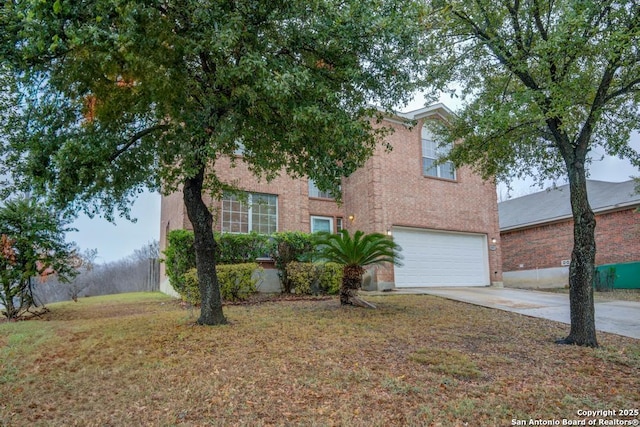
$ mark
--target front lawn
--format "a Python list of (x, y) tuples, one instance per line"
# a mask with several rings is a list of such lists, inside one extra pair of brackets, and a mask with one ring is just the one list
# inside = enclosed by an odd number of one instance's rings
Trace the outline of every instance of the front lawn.
[(201, 425), (306, 425), (385, 426), (394, 425), (491, 426), (512, 425), (512, 421), (580, 419), (579, 410), (614, 410), (637, 408), (640, 401), (640, 341), (599, 332), (600, 349), (555, 345), (553, 341), (568, 334), (567, 325), (429, 296), (407, 295), (368, 297), (379, 309), (341, 308), (337, 300), (285, 301), (224, 307), (231, 324), (220, 327), (193, 326), (197, 314), (159, 293), (84, 298), (75, 303), (52, 304), (44, 319), (0, 324), (0, 426), (44, 425), (48, 426)]

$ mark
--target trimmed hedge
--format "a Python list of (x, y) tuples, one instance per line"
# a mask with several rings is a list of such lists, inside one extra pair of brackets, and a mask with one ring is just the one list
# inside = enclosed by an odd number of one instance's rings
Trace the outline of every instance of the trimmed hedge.
[[(274, 260), (282, 286), (283, 293), (299, 292), (308, 293), (336, 293), (340, 283), (335, 283), (335, 273), (331, 273), (332, 269), (313, 272), (323, 276), (317, 290), (306, 289), (303, 291), (299, 284), (294, 284), (288, 276), (287, 267), (291, 262), (311, 262), (315, 255), (314, 237), (311, 233), (297, 232), (278, 232), (271, 235), (265, 235), (254, 233), (245, 234), (215, 233), (217, 246), (216, 261), (218, 274), (222, 265), (249, 263), (254, 263), (258, 258), (269, 257)], [(185, 279), (185, 275), (190, 269), (195, 268), (194, 232), (185, 230), (172, 230), (168, 235), (169, 246), (164, 252), (168, 275), (172, 285), (179, 294), (187, 294), (185, 280), (190, 280), (189, 286), (193, 287), (194, 276)]]
[(171, 286), (181, 295), (185, 290), (187, 278), (185, 276), (188, 271), (196, 266), (194, 243), (194, 233), (191, 231), (180, 229), (169, 231), (167, 236), (168, 244), (168, 248), (162, 253), (166, 256), (163, 260), (166, 265), (166, 273), (170, 280)]
[(336, 263), (329, 262), (323, 264), (323, 269), (320, 278), (320, 286), (327, 294), (334, 295), (338, 294), (341, 286), (343, 275), (343, 266)]
[(218, 245), (217, 264), (237, 264), (249, 262), (254, 262), (259, 258), (268, 257), (270, 253), (270, 237), (267, 235), (252, 233), (247, 234), (215, 233), (215, 239)]
[(199, 284), (197, 276), (197, 272), (196, 268), (192, 268), (183, 275), (184, 286), (179, 290), (172, 285), (181, 296), (182, 300), (192, 305), (199, 305), (201, 302), (201, 298), (199, 288)]
[[(244, 264), (220, 265), (217, 269), (217, 275), (220, 286), (221, 294), (223, 299), (229, 301), (238, 301), (245, 300), (251, 295), (257, 292), (257, 285), (262, 279), (263, 268), (256, 263), (242, 263)], [(257, 277), (253, 276), (255, 271), (259, 271)]]
[[(273, 240), (270, 236), (254, 233), (244, 234), (216, 233), (213, 234), (217, 244), (217, 255), (216, 260), (217, 264), (237, 264), (247, 262), (253, 262), (260, 257), (269, 257), (273, 251)], [(191, 268), (195, 267), (194, 232), (189, 230), (178, 229), (170, 231), (167, 236), (169, 245), (164, 252), (168, 273), (170, 268), (178, 274), (183, 274)]]
[(298, 294), (306, 294), (310, 295), (325, 294), (338, 294), (342, 278), (342, 266), (335, 263), (327, 263), (321, 264), (306, 262), (298, 262), (294, 261), (287, 264), (286, 269), (287, 275), (292, 284), (291, 292)]
[[(226, 301), (240, 301), (245, 300), (257, 291), (257, 285), (261, 278), (262, 268), (256, 263), (244, 263), (240, 264), (234, 264), (220, 265), (216, 266), (217, 276), (222, 299)], [(193, 305), (199, 305), (201, 301), (196, 269), (192, 268), (184, 276), (185, 287), (179, 292), (183, 300)], [(256, 270), (259, 272), (258, 277), (253, 276)]]

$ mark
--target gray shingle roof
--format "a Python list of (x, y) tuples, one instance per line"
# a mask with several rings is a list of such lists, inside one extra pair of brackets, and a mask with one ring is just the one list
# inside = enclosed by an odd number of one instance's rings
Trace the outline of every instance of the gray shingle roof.
[[(572, 217), (570, 202), (569, 184), (554, 188), (499, 203), (499, 223), (501, 231), (554, 221)], [(587, 191), (590, 204), (594, 212), (606, 211), (628, 206), (640, 205), (640, 194), (635, 193), (636, 182), (632, 180), (617, 183), (600, 181), (587, 180)]]

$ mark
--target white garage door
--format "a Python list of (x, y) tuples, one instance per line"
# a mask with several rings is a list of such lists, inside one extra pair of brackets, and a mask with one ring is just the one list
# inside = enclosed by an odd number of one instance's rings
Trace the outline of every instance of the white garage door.
[(403, 265), (394, 267), (395, 287), (425, 287), (448, 286), (489, 286), (489, 274), (486, 235), (460, 233), (442, 232), (430, 230), (402, 228), (393, 227), (393, 239), (402, 247)]

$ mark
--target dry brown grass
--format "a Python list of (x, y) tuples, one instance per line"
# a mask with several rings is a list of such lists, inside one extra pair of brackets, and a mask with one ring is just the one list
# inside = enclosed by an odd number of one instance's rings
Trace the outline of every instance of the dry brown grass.
[(554, 345), (554, 339), (567, 335), (566, 325), (428, 296), (386, 296), (369, 298), (379, 307), (375, 310), (340, 308), (337, 300), (289, 301), (224, 308), (230, 324), (222, 327), (195, 327), (191, 311), (160, 294), (133, 294), (119, 296), (82, 299), (77, 303), (53, 304), (46, 319), (0, 324), (0, 425), (85, 426), (260, 425), (351, 426), (459, 425), (488, 426), (511, 425), (511, 419), (578, 418), (576, 410), (637, 408), (640, 401), (640, 340), (599, 333), (600, 349)]

